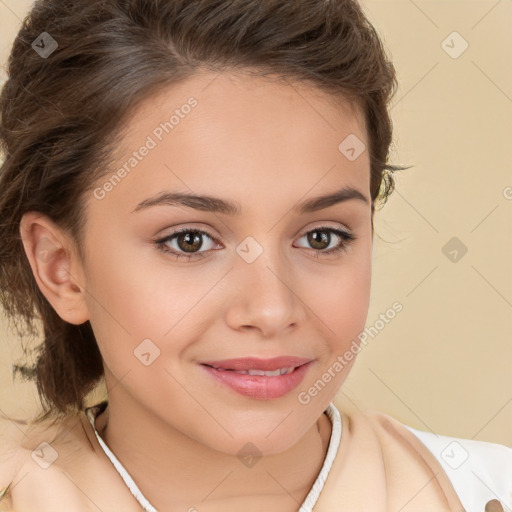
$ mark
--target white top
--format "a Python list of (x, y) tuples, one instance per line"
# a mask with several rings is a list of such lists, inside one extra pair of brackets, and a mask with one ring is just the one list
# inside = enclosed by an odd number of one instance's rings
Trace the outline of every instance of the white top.
[[(331, 422), (332, 426), (331, 435), (325, 459), (321, 469), (310, 491), (301, 506), (298, 512), (311, 512), (317, 501), (323, 488), (333, 462), (336, 456), (341, 439), (342, 427), (341, 418), (339, 412), (332, 402), (331, 402), (325, 411)], [(87, 417), (93, 428), (99, 443), (110, 460), (135, 498), (146, 512), (158, 512), (156, 508), (152, 505), (142, 493), (131, 477), (100, 436), (96, 429), (95, 424), (96, 416), (103, 412), (107, 405), (106, 400), (100, 404), (85, 409)]]
[[(488, 502), (495, 500), (499, 502), (505, 512), (512, 512), (512, 448), (500, 444), (481, 441), (457, 438), (435, 434), (431, 432), (417, 430), (405, 425), (412, 433), (416, 435), (438, 460), (451, 482), (466, 512), (483, 512)], [(500, 510), (496, 508), (492, 510)]]

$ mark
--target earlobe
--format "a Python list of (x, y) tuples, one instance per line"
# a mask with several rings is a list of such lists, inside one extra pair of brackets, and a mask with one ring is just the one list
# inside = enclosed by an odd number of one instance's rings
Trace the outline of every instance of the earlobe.
[(72, 249), (72, 242), (67, 234), (48, 217), (37, 212), (28, 212), (23, 215), (20, 225), (20, 233), (23, 245), (38, 287), (60, 317), (66, 322), (77, 325), (84, 323), (89, 317), (84, 297), (84, 288), (79, 281), (84, 276), (76, 254)]

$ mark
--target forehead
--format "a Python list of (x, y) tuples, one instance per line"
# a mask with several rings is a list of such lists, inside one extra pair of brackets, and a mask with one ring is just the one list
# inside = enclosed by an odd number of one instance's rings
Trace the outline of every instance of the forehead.
[(115, 153), (115, 161), (109, 170), (114, 174), (124, 167), (123, 179), (109, 195), (109, 200), (118, 200), (134, 206), (141, 197), (168, 190), (223, 196), (238, 196), (241, 204), (263, 194), (270, 201), (305, 194), (310, 190), (312, 195), (346, 185), (355, 187), (367, 193), (369, 186), (369, 152), (364, 150), (356, 160), (349, 159), (344, 152), (344, 141), (358, 140), (361, 147), (368, 144), (364, 118), (358, 106), (331, 96), (309, 85), (273, 77), (261, 77), (240, 73), (202, 73), (179, 83), (162, 89), (147, 98), (126, 118), (121, 142)]

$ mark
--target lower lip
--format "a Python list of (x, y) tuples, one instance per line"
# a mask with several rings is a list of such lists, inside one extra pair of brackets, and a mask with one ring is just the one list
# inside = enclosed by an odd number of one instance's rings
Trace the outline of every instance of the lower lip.
[(266, 376), (242, 374), (227, 370), (222, 371), (206, 365), (201, 365), (208, 373), (222, 383), (228, 386), (240, 394), (251, 398), (264, 400), (282, 397), (297, 387), (302, 381), (312, 362), (312, 361), (295, 368), (290, 374), (275, 376)]

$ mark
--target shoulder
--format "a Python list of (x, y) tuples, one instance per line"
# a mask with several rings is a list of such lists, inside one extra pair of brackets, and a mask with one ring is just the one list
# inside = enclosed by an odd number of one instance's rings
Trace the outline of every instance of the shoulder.
[(380, 412), (370, 411), (367, 416), (375, 423), (379, 425), (388, 432), (393, 432), (394, 438), (409, 444), (426, 462), (444, 473), (454, 489), (467, 512), (481, 512), (488, 509), (490, 502), (495, 506), (489, 510), (503, 511), (512, 509), (512, 448), (494, 443), (453, 437), (416, 429), (404, 424), (388, 415)]
[(0, 493), (7, 485), (12, 484), (4, 498), (0, 500), (0, 512), (54, 512), (65, 508), (66, 512), (84, 512), (101, 510), (104, 512), (133, 511), (141, 509), (100, 446), (83, 410), (79, 415), (68, 417), (52, 424), (41, 424), (15, 436), (17, 442), (10, 441), (10, 457), (0, 457), (5, 462), (0, 467)]
[(33, 510), (44, 511), (56, 510), (64, 498), (69, 510), (84, 510), (82, 501), (77, 492), (77, 487), (69, 477), (69, 470), (77, 466), (78, 454), (84, 461), (91, 452), (84, 439), (79, 416), (71, 416), (53, 423), (47, 422), (29, 426), (20, 426), (13, 422), (3, 428), (0, 437), (0, 495), (4, 494), (0, 501), (0, 512), (15, 510), (26, 511)]
[(499, 444), (482, 441), (452, 437), (419, 430), (403, 425), (410, 431), (429, 449), (437, 459), (458, 493), (464, 506), (468, 511), (479, 510), (489, 502), (496, 500), (500, 502), (503, 509), (512, 507), (512, 448)]
[(12, 501), (11, 496), (13, 483), (23, 463), (23, 454), (18, 439), (19, 436), (11, 430), (15, 427), (5, 419), (0, 422), (0, 512), (6, 512), (12, 510)]

